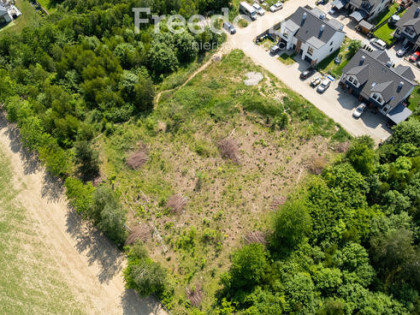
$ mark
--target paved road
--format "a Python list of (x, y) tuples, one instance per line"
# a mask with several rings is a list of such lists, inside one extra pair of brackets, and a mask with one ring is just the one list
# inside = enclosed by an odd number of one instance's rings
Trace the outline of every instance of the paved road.
[(305, 62), (286, 65), (281, 62), (274, 57), (270, 56), (263, 46), (258, 46), (253, 43), (253, 39), (267, 29), (278, 23), (289, 16), (300, 6), (310, 5), (313, 6), (314, 1), (302, 0), (295, 0), (286, 2), (284, 9), (273, 14), (268, 12), (244, 29), (238, 29), (236, 35), (230, 36), (226, 44), (231, 49), (240, 49), (257, 64), (265, 68), (282, 81), (292, 90), (300, 94), (340, 125), (353, 136), (370, 135), (377, 143), (389, 137), (391, 131), (385, 126), (386, 120), (380, 115), (376, 115), (369, 112), (365, 113), (361, 119), (357, 120), (352, 117), (352, 111), (358, 102), (356, 98), (341, 91), (337, 82), (333, 82), (330, 87), (322, 96), (309, 86), (309, 80), (305, 81), (300, 81), (299, 76), (300, 72), (308, 66)]

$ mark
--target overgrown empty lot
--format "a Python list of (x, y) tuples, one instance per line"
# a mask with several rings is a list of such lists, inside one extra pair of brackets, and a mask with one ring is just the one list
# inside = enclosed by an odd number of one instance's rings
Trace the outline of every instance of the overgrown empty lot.
[[(153, 258), (163, 263), (173, 274), (177, 289), (174, 305), (195, 303), (196, 299), (187, 299), (186, 292), (199, 291), (202, 309), (209, 309), (219, 285), (219, 275), (228, 268), (228, 254), (255, 231), (265, 230), (272, 211), (296, 186), (305, 176), (313, 164), (332, 157), (334, 152), (328, 149), (337, 142), (346, 140), (346, 134), (308, 102), (286, 89), (284, 85), (250, 62), (241, 51), (234, 51), (220, 61), (216, 61), (186, 85), (180, 89), (163, 94), (153, 113), (146, 118), (117, 127), (112, 136), (99, 141), (102, 146), (103, 178), (110, 178), (123, 195), (122, 199), (130, 213), (128, 225), (137, 232), (146, 243)], [(263, 81), (248, 87), (244, 82), (250, 72), (263, 73)]]

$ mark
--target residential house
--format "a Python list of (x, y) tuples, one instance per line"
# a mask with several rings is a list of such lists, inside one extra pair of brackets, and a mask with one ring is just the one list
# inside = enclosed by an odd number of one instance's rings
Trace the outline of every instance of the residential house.
[(384, 11), (387, 7), (393, 1), (389, 0), (336, 0), (332, 3), (332, 7), (333, 7), (339, 10), (343, 8), (347, 9), (351, 13), (350, 16), (355, 22), (359, 23), (363, 20), (370, 21), (376, 17), (383, 11)]
[(415, 50), (420, 46), (420, 4), (415, 3), (410, 7), (407, 10), (404, 14), (396, 24), (396, 29), (394, 33), (394, 37), (402, 40), (404, 45), (412, 45)]
[(329, 20), (322, 11), (316, 8), (304, 7), (299, 7), (290, 17), (281, 23), (280, 32), (276, 33), (286, 45), (286, 49), (294, 49), (297, 53), (301, 55), (302, 60), (305, 60), (313, 65), (317, 64), (328, 56), (333, 52), (339, 49), (345, 37), (342, 24), (333, 19)]
[(0, 25), (3, 24), (11, 22), (13, 20), (11, 15), (10, 14), (8, 9), (0, 4)]
[(344, 68), (342, 76), (340, 80), (340, 85), (350, 93), (358, 97), (360, 101), (365, 102), (370, 108), (377, 108), (379, 112), (387, 117), (393, 122), (397, 124), (407, 119), (412, 113), (406, 106), (406, 101), (416, 85), (414, 73), (410, 67), (400, 65), (394, 68), (391, 66), (390, 59), (386, 52), (380, 50), (369, 52), (361, 48)]

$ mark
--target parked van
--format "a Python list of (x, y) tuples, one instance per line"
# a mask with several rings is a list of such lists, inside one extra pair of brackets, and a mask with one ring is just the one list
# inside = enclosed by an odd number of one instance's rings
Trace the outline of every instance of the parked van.
[(245, 2), (241, 2), (240, 4), (239, 11), (244, 14), (251, 18), (253, 21), (256, 20), (257, 16), (257, 12), (255, 8), (252, 7), (252, 6)]

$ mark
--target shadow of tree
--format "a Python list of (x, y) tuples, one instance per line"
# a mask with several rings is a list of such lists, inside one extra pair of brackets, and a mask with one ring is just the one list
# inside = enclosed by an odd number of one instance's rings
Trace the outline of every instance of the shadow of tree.
[(162, 310), (162, 306), (157, 302), (157, 300), (152, 297), (140, 298), (134, 290), (126, 290), (123, 295), (121, 301), (123, 310), (123, 314), (128, 315), (141, 315), (158, 314)]
[(123, 264), (123, 257), (118, 249), (95, 227), (90, 223), (86, 221), (83, 221), (82, 217), (74, 210), (70, 210), (67, 215), (67, 231), (77, 242), (76, 248), (80, 253), (84, 253), (89, 259), (89, 263), (92, 264), (96, 262), (100, 267), (100, 272), (97, 276), (101, 283), (106, 283), (122, 270)]

